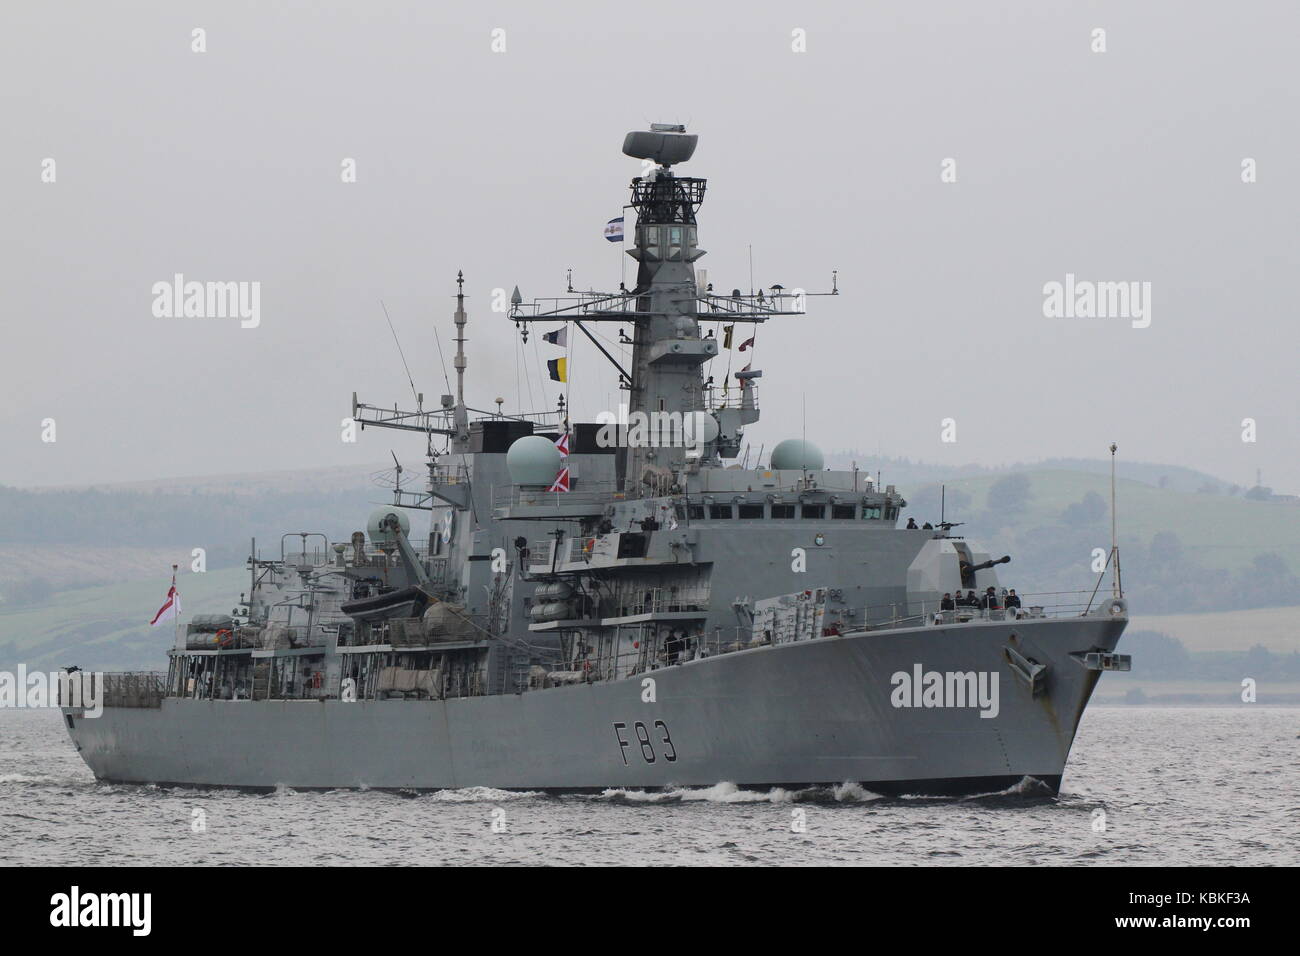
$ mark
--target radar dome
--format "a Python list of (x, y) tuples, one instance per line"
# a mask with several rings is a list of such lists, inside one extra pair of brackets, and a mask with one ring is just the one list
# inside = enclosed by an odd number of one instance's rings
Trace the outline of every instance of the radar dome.
[(519, 485), (541, 485), (548, 486), (554, 482), (560, 470), (562, 458), (560, 451), (550, 439), (539, 435), (528, 435), (520, 438), (513, 442), (507, 451), (506, 460), (512, 483)]
[(714, 415), (702, 412), (685, 414), (683, 423), (684, 439), (687, 444), (706, 444), (716, 441), (720, 433), (720, 426), (717, 419)]
[(771, 454), (770, 465), (773, 470), (796, 470), (819, 471), (824, 467), (824, 457), (820, 449), (811, 443), (801, 439), (787, 439), (776, 445)]
[(390, 508), (381, 508), (372, 512), (367, 523), (367, 529), (372, 543), (377, 546), (395, 543), (396, 539), (392, 532), (381, 527), (384, 521), (390, 514), (395, 516), (404, 535), (409, 535), (410, 529), (410, 520), (403, 512)]

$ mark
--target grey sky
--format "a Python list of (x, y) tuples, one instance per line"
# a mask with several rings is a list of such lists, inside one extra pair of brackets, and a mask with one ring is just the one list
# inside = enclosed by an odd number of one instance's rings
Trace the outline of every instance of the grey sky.
[[(1296, 359), (1297, 187), (1300, 7), (1283, 3), (463, 4), (327, 3), (5, 4), (0, 11), (0, 276), (4, 288), (0, 484), (55, 484), (367, 462), (418, 454), (419, 441), (368, 431), (355, 446), (338, 440), (352, 390), (374, 403), (412, 400), (378, 300), (385, 298), (419, 386), (433, 401), (445, 388), (432, 333), (435, 321), (449, 355), (455, 271), (464, 268), (470, 293), (469, 394), (474, 405), (527, 397), (513, 325), (488, 310), (492, 288), (519, 285), (526, 297), (563, 292), (566, 267), (579, 287), (616, 288), (622, 265), (600, 230), (621, 208), (639, 164), (619, 153), (623, 133), (652, 121), (688, 121), (701, 146), (682, 171), (710, 179), (699, 233), (715, 288), (748, 287), (747, 244), (753, 244), (755, 282), (823, 290), (839, 269), (841, 297), (811, 300), (810, 315), (760, 327), (756, 355), (764, 420), (747, 435), (755, 448), (801, 432), (828, 450), (849, 447), (935, 461), (994, 463), (1101, 454), (1113, 438), (1129, 458), (1199, 467), (1233, 481), (1300, 492)], [(189, 279), (261, 281), (261, 327), (241, 330), (238, 319), (155, 319), (150, 286), (179, 272)], [(1082, 279), (1151, 281), (1152, 321), (1044, 318), (1042, 286), (1070, 272)], [(619, 399), (612, 374), (585, 343), (572, 358), (575, 416), (586, 420)], [(536, 398), (539, 362), (558, 353), (530, 342), (525, 352)], [(940, 420), (956, 418), (958, 442), (940, 443)], [(1241, 183), (1242, 158), (1258, 160), (1258, 183)], [(359, 182), (340, 182), (342, 158), (356, 158)], [(207, 53), (190, 52), (192, 28), (207, 29)], [(1240, 441), (1244, 417), (1258, 420), (1258, 443)], [(1105, 54), (1089, 52), (1092, 28), (1107, 30)], [(791, 53), (791, 29), (807, 30), (807, 53)], [(944, 158), (957, 159), (957, 183), (939, 182)], [(57, 160), (57, 183), (39, 181), (44, 157)], [(506, 30), (507, 53), (491, 53), (491, 30)], [(40, 442), (44, 418), (57, 420), (57, 443)]]

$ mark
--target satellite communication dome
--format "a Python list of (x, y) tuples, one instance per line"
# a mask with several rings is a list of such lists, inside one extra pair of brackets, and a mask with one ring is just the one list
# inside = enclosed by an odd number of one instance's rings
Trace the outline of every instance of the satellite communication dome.
[(367, 523), (367, 528), (370, 539), (374, 545), (395, 544), (396, 539), (392, 532), (381, 528), (381, 525), (389, 515), (395, 515), (403, 534), (409, 536), (410, 528), (410, 521), (406, 514), (393, 508), (381, 508), (372, 512)]
[(548, 486), (554, 482), (560, 470), (562, 458), (560, 451), (550, 439), (539, 435), (528, 435), (520, 438), (513, 442), (507, 452), (506, 461), (512, 482), (517, 485), (539, 485)]
[(806, 440), (798, 439), (788, 439), (781, 442), (773, 449), (770, 462), (771, 468), (777, 470), (796, 470), (819, 471), (824, 467), (824, 456), (819, 448)]
[(684, 438), (687, 444), (706, 444), (716, 441), (720, 433), (720, 426), (716, 417), (712, 414), (701, 412), (687, 414), (684, 418)]

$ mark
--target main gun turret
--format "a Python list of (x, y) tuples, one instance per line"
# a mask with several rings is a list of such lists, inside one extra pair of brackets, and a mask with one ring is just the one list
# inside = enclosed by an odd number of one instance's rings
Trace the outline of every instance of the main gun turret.
[(1010, 556), (1004, 556), (998, 559), (993, 559), (974, 565), (970, 565), (965, 562), (961, 562), (961, 569), (964, 581), (968, 574), (973, 574), (980, 571), (990, 569), (997, 565), (1009, 563), (1011, 560)]

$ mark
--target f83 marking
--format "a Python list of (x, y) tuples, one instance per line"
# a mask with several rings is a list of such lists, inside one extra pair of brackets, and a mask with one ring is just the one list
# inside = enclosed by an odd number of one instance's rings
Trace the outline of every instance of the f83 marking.
[(666, 723), (661, 720), (655, 720), (652, 725), (654, 733), (658, 738), (658, 753), (650, 730), (644, 722), (638, 720), (632, 724), (633, 737), (625, 736), (629, 724), (622, 722), (613, 722), (614, 733), (619, 745), (621, 758), (625, 766), (629, 765), (628, 751), (634, 744), (638, 747), (643, 761), (648, 764), (654, 764), (660, 756), (668, 762), (675, 762), (677, 755)]

